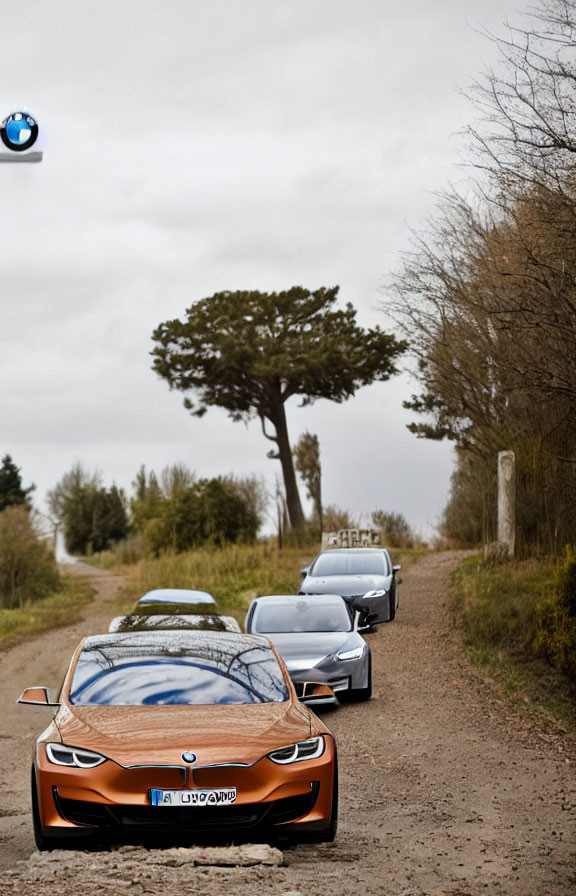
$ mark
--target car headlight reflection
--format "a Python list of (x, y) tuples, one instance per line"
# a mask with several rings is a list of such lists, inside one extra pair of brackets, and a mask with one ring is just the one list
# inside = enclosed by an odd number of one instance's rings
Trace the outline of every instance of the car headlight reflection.
[(57, 765), (64, 766), (82, 768), (93, 768), (101, 764), (107, 760), (107, 757), (97, 753), (83, 749), (70, 747), (60, 744), (48, 743), (46, 746), (46, 753), (49, 761)]
[(267, 754), (267, 757), (277, 764), (287, 764), (307, 760), (316, 759), (322, 755), (325, 747), (324, 738), (320, 736), (296, 743), (289, 746), (277, 749)]
[(360, 658), (363, 654), (364, 650), (364, 646), (359, 646), (359, 647), (336, 654), (336, 658), (339, 660), (351, 660)]

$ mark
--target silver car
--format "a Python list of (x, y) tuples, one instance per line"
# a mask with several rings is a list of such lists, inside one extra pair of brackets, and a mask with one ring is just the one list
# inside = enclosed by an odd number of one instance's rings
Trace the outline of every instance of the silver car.
[(320, 553), (309, 566), (302, 569), (303, 581), (300, 588), (300, 594), (314, 595), (330, 593), (340, 594), (353, 610), (358, 610), (361, 614), (363, 624), (369, 625), (392, 621), (395, 617), (398, 604), (398, 587), (399, 581), (396, 574), (402, 567), (398, 565), (393, 565), (388, 550), (381, 548), (346, 548), (326, 550)]
[(319, 597), (308, 597), (296, 595), (279, 595), (258, 597), (251, 602), (245, 621), (245, 632), (266, 634), (279, 652), (298, 691), (298, 685), (311, 680), (329, 685), (340, 699), (365, 700), (371, 698), (371, 653), (367, 643), (357, 631), (359, 613), (351, 613), (344, 600), (338, 595), (332, 594)]

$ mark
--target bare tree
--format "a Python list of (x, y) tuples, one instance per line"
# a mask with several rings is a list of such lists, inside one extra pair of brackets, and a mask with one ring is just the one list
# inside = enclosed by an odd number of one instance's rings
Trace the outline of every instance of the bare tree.
[(576, 538), (576, 524), (572, 510), (576, 497), (576, 197), (575, 155), (576, 147), (576, 5), (571, 0), (551, 0), (540, 7), (529, 29), (509, 28), (506, 39), (495, 38), (502, 54), (502, 65), (476, 84), (472, 95), (484, 118), (472, 131), (478, 181), (465, 197), (453, 191), (441, 198), (427, 234), (418, 236), (394, 285), (396, 313), (418, 358), (418, 378), (423, 389), (405, 404), (424, 418), (409, 427), (420, 437), (452, 439), (457, 443), (460, 475), (455, 478), (446, 523), (466, 520), (465, 505), (472, 508), (481, 494), (484, 537), (493, 530), (494, 474), (496, 452), (512, 447), (516, 453), (519, 476), (518, 518), (524, 543), (550, 550)]

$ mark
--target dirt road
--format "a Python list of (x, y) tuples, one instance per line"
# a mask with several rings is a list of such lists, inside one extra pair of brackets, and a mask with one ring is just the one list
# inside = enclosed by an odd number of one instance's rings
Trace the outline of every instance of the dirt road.
[(445, 610), (450, 571), (458, 561), (457, 554), (443, 553), (426, 557), (405, 572), (397, 620), (369, 637), (374, 661), (374, 697), (369, 703), (344, 707), (323, 717), (337, 737), (340, 757), (341, 815), (339, 836), (335, 844), (298, 847), (284, 851), (285, 865), (236, 868), (196, 867), (181, 853), (130, 847), (108, 852), (63, 852), (34, 856), (28, 809), (29, 757), (35, 735), (48, 723), (48, 710), (13, 706), (13, 700), (26, 685), (58, 683), (80, 634), (100, 629), (107, 618), (104, 603), (119, 581), (100, 574), (95, 581), (99, 593), (83, 623), (42, 636), (9, 651), (0, 661), (0, 786), (0, 893), (42, 896), (145, 894), (224, 896), (295, 896), (379, 894), (394, 896), (504, 896), (563, 896), (576, 891), (576, 752), (574, 742), (540, 730), (514, 715), (474, 673), (452, 642)]

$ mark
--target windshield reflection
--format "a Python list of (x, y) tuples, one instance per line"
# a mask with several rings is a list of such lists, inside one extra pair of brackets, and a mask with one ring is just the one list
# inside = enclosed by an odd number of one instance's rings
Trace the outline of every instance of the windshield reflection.
[(309, 574), (315, 576), (367, 575), (378, 575), (383, 576), (387, 574), (386, 566), (383, 555), (356, 555), (352, 554), (348, 556), (334, 552), (328, 552), (319, 556)]
[(87, 638), (77, 663), (70, 692), (70, 703), (82, 705), (192, 705), (282, 702), (289, 698), (281, 669), (268, 642), (258, 637), (226, 633), (208, 633), (184, 631), (154, 631), (107, 635)]
[(302, 633), (325, 632), (346, 632), (351, 630), (351, 618), (343, 600), (339, 598), (337, 604), (333, 601), (326, 603), (322, 602), (321, 598), (316, 598), (308, 602), (295, 598), (291, 601), (282, 602), (278, 601), (257, 604), (252, 630), (261, 633)]
[(135, 615), (131, 614), (123, 617), (114, 630), (120, 632), (127, 632), (168, 629), (185, 629), (211, 631), (238, 631), (235, 620), (217, 615), (211, 614), (182, 614), (168, 615), (164, 614), (158, 615)]

